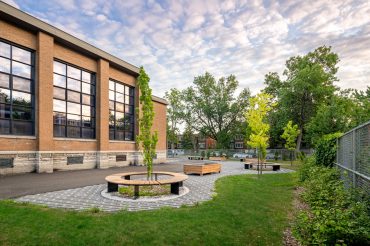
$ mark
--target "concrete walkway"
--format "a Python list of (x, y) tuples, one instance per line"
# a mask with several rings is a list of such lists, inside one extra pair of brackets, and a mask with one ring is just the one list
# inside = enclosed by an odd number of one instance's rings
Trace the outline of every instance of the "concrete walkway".
[[(195, 175), (189, 175), (189, 179), (184, 182), (184, 186), (190, 191), (182, 196), (178, 196), (155, 200), (131, 200), (125, 199), (119, 200), (110, 198), (106, 196), (106, 184), (91, 185), (80, 188), (68, 189), (64, 190), (24, 196), (16, 199), (16, 201), (24, 202), (28, 202), (36, 204), (44, 205), (55, 208), (61, 208), (79, 210), (83, 210), (96, 207), (102, 210), (112, 212), (122, 210), (135, 211), (156, 209), (162, 207), (179, 207), (183, 205), (191, 205), (211, 199), (212, 197), (215, 181), (219, 178), (224, 176), (242, 174), (256, 174), (257, 172), (253, 170), (245, 170), (243, 164), (239, 162), (227, 162), (222, 162), (222, 170), (220, 174), (213, 174), (201, 176)], [(173, 163), (166, 166), (161, 166), (161, 168), (165, 168), (181, 172), (182, 170), (182, 165)], [(279, 173), (293, 172), (292, 170), (282, 169), (279, 171), (264, 171), (264, 175), (271, 175)], [(111, 169), (110, 174), (116, 171)]]

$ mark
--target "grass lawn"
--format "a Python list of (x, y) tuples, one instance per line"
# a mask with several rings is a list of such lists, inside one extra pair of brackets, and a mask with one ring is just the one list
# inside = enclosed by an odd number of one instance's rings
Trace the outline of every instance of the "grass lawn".
[(283, 230), (287, 227), (288, 222), (287, 215), (290, 209), (295, 183), (295, 174), (265, 174), (259, 179), (254, 175), (244, 175), (223, 177), (216, 182), (216, 189), (218, 194), (213, 200), (191, 207), (183, 207), (178, 209), (166, 208), (155, 211), (106, 213), (78, 212), (47, 208), (26, 204), (20, 204), (8, 201), (0, 201), (0, 245), (7, 245), (282, 245)]

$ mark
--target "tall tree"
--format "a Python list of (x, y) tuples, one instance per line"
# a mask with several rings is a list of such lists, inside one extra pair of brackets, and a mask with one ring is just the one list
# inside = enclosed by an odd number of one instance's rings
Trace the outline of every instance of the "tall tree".
[(146, 73), (143, 67), (141, 67), (139, 73), (137, 82), (138, 88), (141, 94), (139, 98), (139, 102), (140, 104), (136, 111), (137, 111), (139, 126), (139, 134), (137, 137), (137, 139), (139, 146), (143, 151), (143, 155), (144, 163), (147, 167), (147, 177), (149, 180), (152, 176), (153, 166), (153, 159), (156, 153), (156, 145), (158, 141), (158, 135), (156, 130), (153, 134), (152, 132), (152, 128), (154, 116), (155, 115), (152, 98), (152, 91), (149, 85), (150, 78)]
[(228, 148), (232, 137), (232, 133), (237, 124), (241, 122), (243, 118), (243, 113), (248, 105), (248, 100), (250, 93), (248, 89), (244, 89), (240, 94), (236, 96), (236, 91), (239, 84), (234, 75), (231, 75), (226, 78), (222, 77), (217, 81), (210, 73), (206, 72), (205, 74), (194, 78), (193, 84), (194, 85), (184, 90), (184, 120), (192, 126), (195, 131), (212, 138), (217, 141), (218, 147), (223, 148)]
[(190, 149), (196, 151), (196, 137), (193, 131), (192, 127), (187, 124), (183, 133), (182, 144), (184, 149)]
[(309, 138), (314, 145), (316, 145), (323, 135), (339, 132), (345, 132), (369, 120), (370, 120), (370, 88), (369, 86), (366, 92), (350, 89), (344, 90), (332, 97), (329, 103), (323, 104), (319, 107), (316, 114), (306, 126), (306, 131)]
[(257, 148), (259, 172), (262, 174), (262, 167), (260, 163), (262, 164), (266, 156), (266, 150), (268, 146), (269, 135), (268, 135), (270, 127), (267, 121), (267, 114), (271, 111), (275, 104), (271, 102), (272, 96), (269, 94), (262, 92), (253, 97), (250, 98), (249, 103), (250, 105), (245, 115), (246, 120), (248, 123), (249, 130), (247, 131), (251, 134), (247, 137), (249, 139), (247, 143), (253, 148)]
[(353, 120), (357, 123), (355, 123), (356, 126), (360, 124), (362, 124), (370, 120), (370, 86), (367, 86), (367, 88), (365, 91), (361, 91), (355, 90), (353, 95), (354, 99), (354, 102), (356, 106), (355, 108)]
[(296, 146), (296, 141), (297, 137), (300, 133), (300, 130), (298, 129), (298, 125), (293, 125), (292, 121), (289, 121), (287, 125), (283, 128), (284, 130), (283, 134), (281, 136), (284, 140), (285, 138), (285, 148), (289, 150), (290, 152), (290, 158), (291, 164), (292, 166), (293, 156), (293, 151), (295, 150)]
[(169, 104), (167, 107), (167, 119), (168, 123), (167, 132), (167, 139), (170, 143), (171, 145), (171, 149), (174, 149), (174, 144), (178, 141), (177, 137), (179, 133), (178, 125), (182, 123), (183, 113), (182, 96), (181, 91), (175, 88), (171, 88), (170, 91), (166, 92), (165, 94), (165, 98), (168, 102)]
[(287, 79), (281, 80), (277, 74), (271, 73), (266, 76), (265, 81), (266, 86), (265, 90), (273, 94), (275, 98), (279, 103), (274, 120), (286, 124), (289, 118), (297, 122), (300, 132), (297, 141), (297, 150), (300, 149), (304, 133), (305, 133), (305, 127), (315, 114), (320, 105), (329, 101), (338, 89), (333, 83), (338, 80), (335, 75), (338, 69), (336, 66), (339, 61), (338, 55), (331, 51), (331, 47), (322, 46), (305, 55), (292, 57), (286, 61), (286, 68), (283, 74)]

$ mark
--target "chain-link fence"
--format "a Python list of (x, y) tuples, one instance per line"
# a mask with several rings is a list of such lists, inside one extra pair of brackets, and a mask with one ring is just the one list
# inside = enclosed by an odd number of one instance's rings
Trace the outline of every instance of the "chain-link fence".
[(370, 195), (370, 126), (370, 121), (366, 123), (357, 127), (346, 133), (338, 139), (337, 160), (335, 164), (339, 168), (341, 172), (341, 176), (345, 183), (346, 187), (353, 187), (358, 188), (362, 190)]
[[(200, 156), (204, 157), (217, 156), (226, 156), (231, 159), (253, 158), (257, 158), (257, 153), (255, 149), (201, 149), (197, 150), (181, 149), (176, 149), (172, 150), (170, 149), (167, 153), (167, 158), (174, 158), (192, 156)], [(266, 160), (282, 160), (286, 161), (290, 160), (290, 156), (292, 152), (286, 149), (267, 149)], [(293, 159), (298, 158), (300, 154), (304, 156), (312, 154), (312, 149), (303, 149), (299, 154), (297, 153), (293, 154)]]

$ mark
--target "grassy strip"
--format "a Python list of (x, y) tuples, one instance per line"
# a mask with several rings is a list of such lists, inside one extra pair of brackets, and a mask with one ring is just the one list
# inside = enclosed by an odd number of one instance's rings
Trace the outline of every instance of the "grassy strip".
[[(165, 195), (169, 195), (171, 190), (170, 189), (170, 185), (156, 185), (158, 186), (152, 185), (154, 186), (140, 186), (139, 191), (139, 196), (149, 196), (149, 197)], [(130, 196), (128, 197), (133, 197), (134, 195), (134, 186), (121, 186), (120, 188), (119, 186), (118, 192), (123, 195)]]
[(192, 207), (183, 207), (178, 209), (164, 208), (154, 211), (132, 212), (123, 211), (111, 214), (107, 213), (74, 212), (57, 209), (52, 209), (26, 204), (22, 204), (6, 201), (0, 201), (0, 241), (2, 245), (226, 245), (282, 245), (283, 230), (287, 227), (287, 214), (291, 207), (292, 195), (295, 183), (295, 174), (267, 174), (258, 179), (256, 175), (248, 175), (230, 176), (219, 179), (216, 183), (217, 196), (212, 200)]

